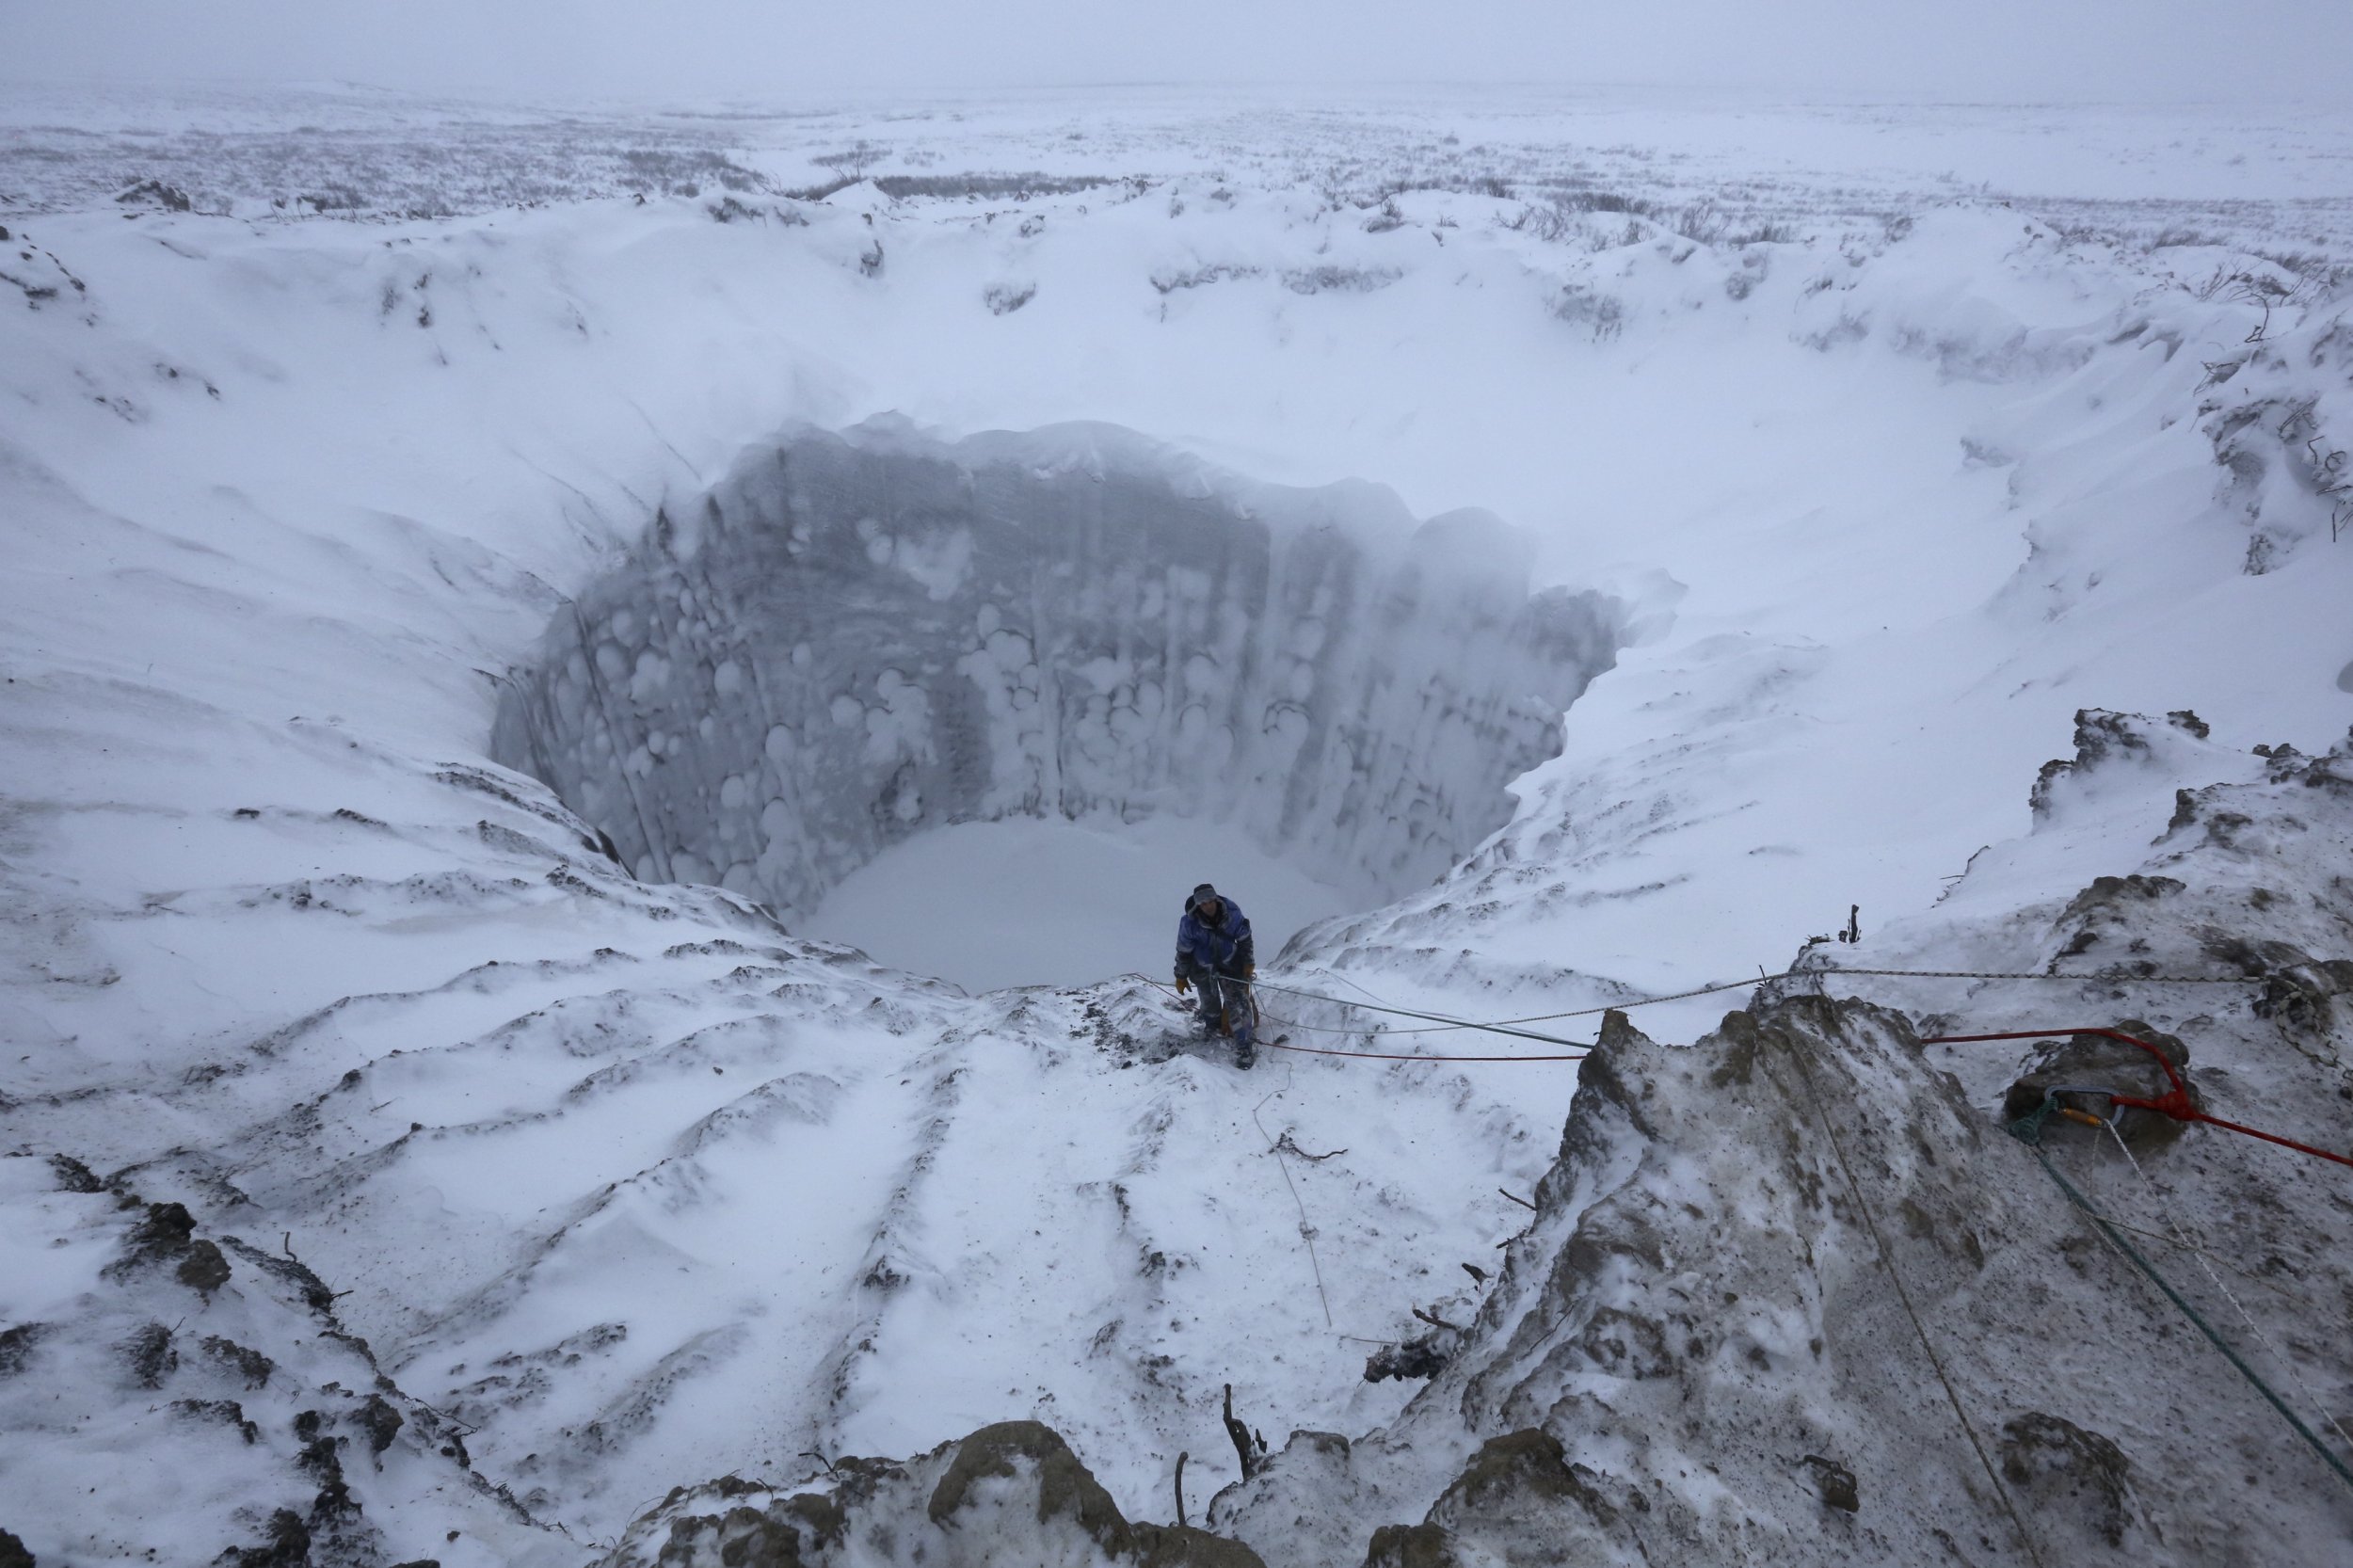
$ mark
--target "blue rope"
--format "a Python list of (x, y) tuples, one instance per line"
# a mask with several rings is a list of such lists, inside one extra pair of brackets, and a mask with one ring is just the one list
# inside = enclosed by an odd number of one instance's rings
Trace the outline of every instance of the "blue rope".
[(2032, 1150), (2041, 1166), (2072, 1202), (2178, 1307), (2348, 1487), (2353, 1487), (2353, 1469), (2349, 1469), (2220, 1335), (2085, 1197), (2054, 1165), (2041, 1144), (2041, 1127), (2057, 1104), (2055, 1096), (2048, 1093), (2039, 1110), (2009, 1124), (2008, 1130)]

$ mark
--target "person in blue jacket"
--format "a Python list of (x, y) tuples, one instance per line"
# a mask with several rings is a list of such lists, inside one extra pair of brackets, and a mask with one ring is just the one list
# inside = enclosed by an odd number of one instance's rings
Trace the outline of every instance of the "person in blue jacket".
[(1255, 1009), (1248, 985), (1255, 975), (1255, 951), (1250, 924), (1239, 905), (1204, 882), (1188, 896), (1177, 932), (1175, 966), (1176, 987), (1181, 996), (1191, 985), (1199, 991), (1199, 1019), (1205, 1033), (1229, 1035), (1236, 1043), (1236, 1066), (1246, 1070), (1256, 1063)]

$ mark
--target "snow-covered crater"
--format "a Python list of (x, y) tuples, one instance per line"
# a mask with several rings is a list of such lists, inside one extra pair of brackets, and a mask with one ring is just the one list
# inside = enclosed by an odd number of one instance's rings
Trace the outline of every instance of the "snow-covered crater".
[(1560, 751), (1561, 713), (1614, 658), (1623, 637), (1616, 602), (1594, 592), (1530, 591), (1525, 542), (1491, 515), (1465, 510), (1417, 523), (1392, 492), (1359, 481), (1306, 490), (1247, 483), (1109, 426), (1079, 425), (941, 443), (890, 421), (839, 434), (801, 431), (751, 456), (690, 507), (663, 514), (627, 558), (556, 615), (535, 666), (508, 686), (496, 721), (494, 755), (548, 781), (647, 879), (715, 882), (804, 917), (843, 878), (892, 845), (945, 824), (1027, 818), (1136, 822), (1161, 815), (1237, 828), (1271, 856), (1364, 903), (1385, 902), (1442, 873), (1510, 817), (1509, 780)]

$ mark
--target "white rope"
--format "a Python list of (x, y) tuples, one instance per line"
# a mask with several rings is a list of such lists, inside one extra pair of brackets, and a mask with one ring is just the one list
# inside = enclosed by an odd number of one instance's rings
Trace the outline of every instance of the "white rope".
[(1304, 1204), (1278, 1143), (1268, 1133), (1258, 1116), (1258, 1110), (1270, 1100), (1288, 1091), (1291, 1082), (1291, 1070), (1287, 1067), (1286, 1083), (1263, 1097), (1251, 1110), (1252, 1118), (1262, 1137), (1267, 1140), (1268, 1150), (1277, 1160), (1299, 1214), (1299, 1233), (1305, 1246), (1328, 1329), (1336, 1327), (1314, 1244), (1314, 1231), (1305, 1213)]
[(2320, 1416), (2323, 1422), (2345, 1443), (2349, 1453), (2353, 1453), (2353, 1440), (2329, 1412), (2327, 1402), (2303, 1380), (2295, 1364), (2265, 1331), (2206, 1260), (2205, 1250), (2193, 1244), (2173, 1218), (2172, 1211), (2110, 1118), (2104, 1123), (2112, 1140), (2141, 1182), (2177, 1244), (2196, 1256), (2200, 1267), (2252, 1333)]

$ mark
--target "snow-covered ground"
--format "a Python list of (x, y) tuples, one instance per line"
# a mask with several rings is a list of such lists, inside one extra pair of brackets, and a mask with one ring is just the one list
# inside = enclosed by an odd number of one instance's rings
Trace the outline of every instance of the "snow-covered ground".
[[(2027, 786), (2087, 707), (2201, 714), (2213, 741), (2068, 818), (1977, 886), (2019, 909), (2142, 864), (2150, 794), (2256, 777), (2256, 742), (2324, 750), (2353, 720), (2353, 543), (2337, 487), (2352, 448), (2353, 116), (1497, 98), (1321, 104), (1167, 94), (708, 114), (518, 112), (323, 92), (289, 102), (23, 92), (0, 104), (0, 1116), (5, 1227), (40, 1257), (0, 1277), (0, 1521), (42, 1560), (194, 1560), (272, 1538), (278, 1508), (357, 1560), (583, 1561), (672, 1485), (731, 1472), (783, 1483), (844, 1452), (904, 1454), (1014, 1415), (1054, 1424), (1131, 1512), (1160, 1507), (1181, 1449), (1199, 1493), (1230, 1476), (1215, 1410), (1228, 1382), (1253, 1421), (1362, 1433), (1395, 1417), (1409, 1390), (1358, 1379), (1365, 1353), (1468, 1310), (1557, 1147), (1576, 1069), (1277, 1058), (1242, 1078), (1153, 991), (1184, 888), (1209, 874), (1273, 925), (1336, 911), (1270, 980), (1303, 990), (1482, 1017), (1560, 1012), (1773, 969), (1860, 904), (1866, 946), (1896, 922), (1909, 967), (1956, 968), (2002, 926), (1935, 925), (1938, 898), (1977, 851), (2027, 835)], [(638, 883), (546, 787), (490, 760), (494, 716), (599, 589), (794, 438), (883, 416), (935, 444), (1094, 421), (1241, 484), (1346, 491), (1401, 526), (1474, 507), (1502, 520), (1475, 554), (1525, 554), (1528, 590), (1602, 596), (1624, 641), (1525, 775), (1478, 778), (1512, 818), (1432, 886), (1296, 897), (1139, 793), (1117, 899), (1050, 890), (1074, 827), (1021, 819), (986, 827), (1082, 926), (1032, 966), (956, 944), (1010, 871), (969, 826), (886, 847), (787, 931), (747, 888)], [(228, 1282), (200, 1289), (113, 1198), (56, 1189), (42, 1158), (66, 1155), (219, 1240)], [(958, 880), (887, 969), (824, 937), (911, 918), (891, 876)], [(1470, 632), (1359, 732), (1394, 737), (1416, 692), (1478, 688), (1497, 657)], [(1254, 851), (1311, 874), (1351, 817), (1248, 819)], [(892, 664), (792, 698), (864, 716), (934, 689)], [(1287, 998), (1295, 1039), (1361, 1046), (1374, 1016)], [(306, 1409), (341, 1432), (351, 1514), (328, 1506)], [(1710, 1029), (1737, 993), (1638, 1014), (1659, 1041)], [(922, 978), (927, 964), (1069, 985), (974, 997)], [(277, 1381), (250, 1384), (214, 1338), (265, 1352)], [(377, 1451), (370, 1391), (408, 1413)], [(1449, 751), (1366, 769), (1385, 789)], [(1968, 1000), (1884, 992), (1926, 1013)]]

